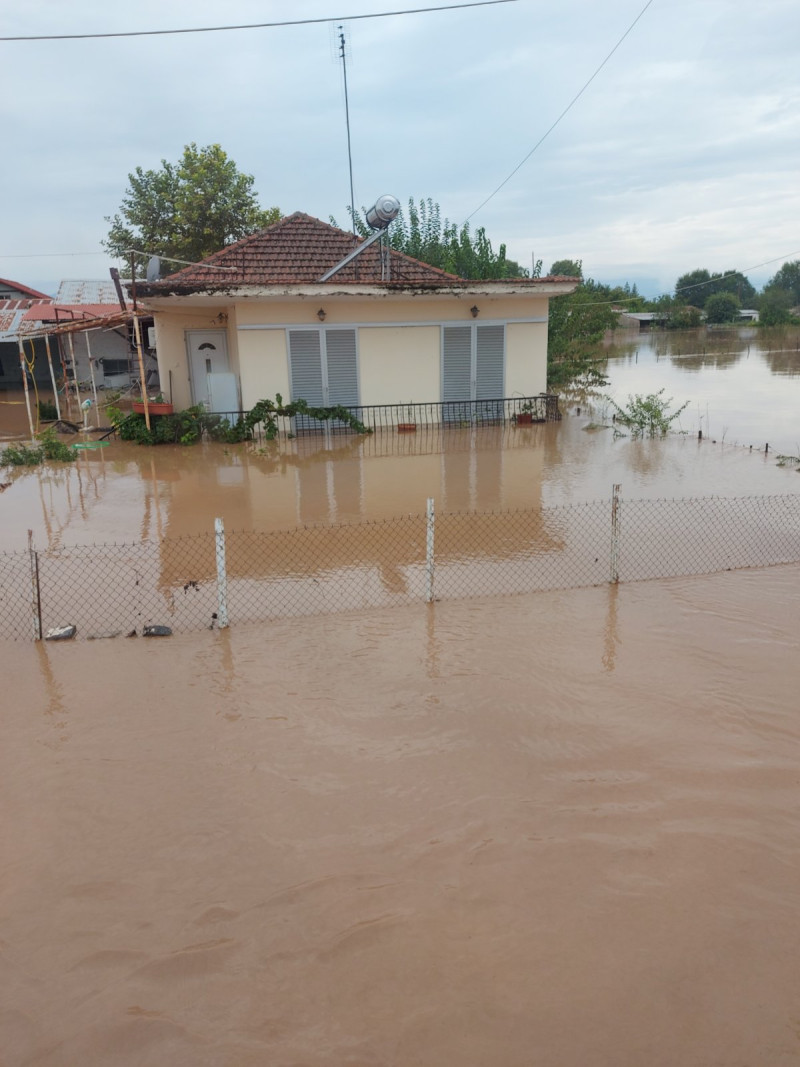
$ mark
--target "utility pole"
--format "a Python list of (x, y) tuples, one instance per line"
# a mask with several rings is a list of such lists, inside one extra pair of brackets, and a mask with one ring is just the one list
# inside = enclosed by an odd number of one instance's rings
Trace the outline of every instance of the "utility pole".
[(346, 41), (344, 27), (340, 23), (338, 27), (339, 35), (339, 53), (342, 61), (346, 118), (347, 142), (349, 170), (351, 217), (353, 232), (356, 236), (355, 209), (351, 140), (349, 113), (349, 105), (346, 58)]

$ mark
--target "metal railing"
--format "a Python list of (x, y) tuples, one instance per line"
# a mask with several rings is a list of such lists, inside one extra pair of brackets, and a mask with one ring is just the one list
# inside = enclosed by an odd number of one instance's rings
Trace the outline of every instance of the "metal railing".
[[(412, 433), (423, 427), (464, 428), (514, 423), (520, 425), (535, 423), (555, 422), (561, 419), (558, 396), (554, 394), (541, 394), (536, 396), (503, 398), (468, 401), (446, 401), (442, 402), (344, 406), (356, 419), (372, 431), (394, 431), (400, 433)], [(282, 420), (284, 429), (298, 435), (326, 433), (353, 433), (351, 428), (335, 421), (323, 421), (304, 416)], [(233, 424), (250, 412), (243, 409), (213, 412)], [(256, 435), (261, 427), (256, 427)]]
[(354, 524), (306, 526), (282, 531), (225, 531), (220, 519), (213, 532), (161, 541), (38, 550), (31, 540), (27, 551), (0, 554), (0, 637), (35, 640), (62, 626), (75, 626), (80, 637), (103, 637), (141, 633), (148, 625), (164, 625), (176, 632), (295, 616), (371, 609), (434, 600), (506, 595), (800, 562), (800, 495), (758, 497), (623, 501), (617, 486), (610, 500), (515, 511), (437, 513), (431, 500), (424, 514)]

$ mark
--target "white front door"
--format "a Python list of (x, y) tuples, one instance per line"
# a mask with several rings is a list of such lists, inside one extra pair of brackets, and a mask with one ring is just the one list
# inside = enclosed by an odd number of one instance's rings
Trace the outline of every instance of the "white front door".
[(211, 411), (211, 401), (208, 385), (208, 374), (228, 373), (229, 368), (226, 330), (190, 330), (185, 332), (189, 364), (193, 403), (205, 405)]

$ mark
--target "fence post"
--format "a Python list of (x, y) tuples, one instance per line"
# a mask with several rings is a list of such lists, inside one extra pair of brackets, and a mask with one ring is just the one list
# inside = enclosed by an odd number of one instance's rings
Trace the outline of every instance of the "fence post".
[(38, 553), (34, 550), (33, 531), (28, 529), (28, 545), (31, 575), (32, 610), (33, 624), (33, 635), (35, 641), (40, 641), (42, 637), (41, 602), (39, 580)]
[(426, 601), (431, 604), (434, 600), (434, 576), (435, 568), (434, 545), (435, 513), (434, 498), (427, 498), (426, 526), (427, 530), (426, 545)]
[(619, 550), (621, 507), (621, 484), (614, 484), (612, 490), (612, 508), (611, 512), (612, 524), (610, 572), (610, 582), (616, 585), (619, 581)]
[(227, 581), (224, 526), (222, 518), (215, 518), (215, 546), (217, 577), (218, 609), (217, 614), (217, 624), (220, 629), (228, 627), (227, 588)]

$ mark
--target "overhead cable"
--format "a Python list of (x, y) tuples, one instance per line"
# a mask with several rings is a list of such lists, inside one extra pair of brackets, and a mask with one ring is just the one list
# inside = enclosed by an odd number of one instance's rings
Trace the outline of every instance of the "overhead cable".
[(654, 1), (648, 0), (637, 16), (594, 72), (566, 107), (528, 153), (490, 195), (484, 200), (467, 216), (465, 221), (468, 221), (489, 202), (511, 179), (531, 157), (545, 140), (577, 102), (634, 28)]
[(471, 0), (454, 4), (351, 15), (330, 16), (249, 24), (225, 25), (154, 30), (116, 31), (108, 32), (32, 35), (0, 36), (0, 42), (75, 40), (155, 36), (249, 30), (298, 26), (332, 22), (351, 21), (427, 13), (519, 2), (519, 0)]

